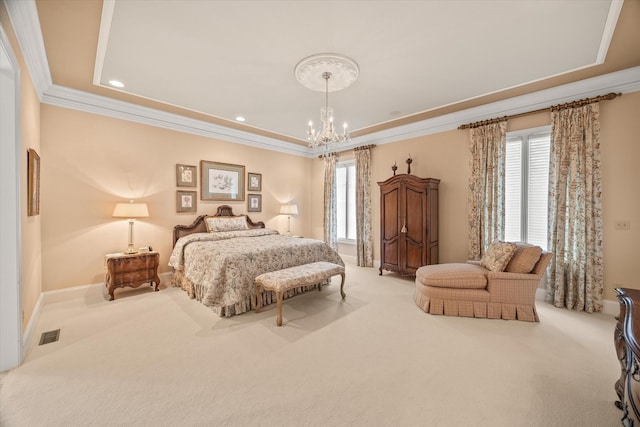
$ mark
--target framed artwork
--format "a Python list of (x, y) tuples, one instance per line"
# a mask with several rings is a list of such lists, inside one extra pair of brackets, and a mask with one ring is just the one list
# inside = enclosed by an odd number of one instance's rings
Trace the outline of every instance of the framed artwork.
[(179, 164), (176, 164), (176, 185), (179, 187), (197, 187), (197, 167), (195, 166)]
[(197, 191), (187, 191), (177, 190), (176, 193), (176, 210), (178, 213), (187, 212), (197, 212)]
[(27, 210), (28, 216), (32, 216), (39, 215), (40, 185), (40, 158), (36, 151), (32, 149), (28, 149), (28, 208)]
[(261, 191), (262, 183), (262, 175), (258, 173), (253, 173), (249, 172), (248, 175), (248, 183), (247, 190), (250, 191)]
[(200, 163), (201, 175), (201, 200), (224, 201), (244, 201), (245, 197), (244, 188), (245, 166), (207, 161), (202, 160)]
[(263, 197), (259, 194), (249, 194), (248, 197), (248, 212), (261, 212), (262, 210), (262, 204), (261, 197)]

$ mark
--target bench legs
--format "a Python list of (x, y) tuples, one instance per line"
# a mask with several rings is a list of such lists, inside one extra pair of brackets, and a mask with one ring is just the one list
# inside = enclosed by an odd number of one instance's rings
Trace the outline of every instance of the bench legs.
[[(345, 273), (339, 273), (341, 277), (341, 280), (340, 291), (342, 299), (346, 299), (346, 295), (344, 291)], [(320, 285), (319, 284), (318, 288), (320, 292), (322, 289)]]
[[(284, 292), (273, 291), (276, 293), (277, 313), (276, 322), (277, 326), (281, 326), (283, 317), (282, 316), (282, 308), (283, 296)], [(262, 298), (260, 294), (260, 289), (263, 287), (259, 284), (257, 282), (255, 286), (256, 300), (256, 305), (255, 312), (259, 313), (262, 307)], [(343, 300), (347, 297), (344, 291), (345, 273), (339, 273), (341, 277), (340, 293)], [(319, 291), (322, 291), (321, 284), (318, 284)]]
[(282, 310), (283, 292), (278, 292), (276, 293), (277, 305), (277, 315), (276, 322), (277, 326), (281, 326), (282, 324)]
[[(282, 310), (283, 292), (276, 292), (277, 312), (277, 316), (276, 320), (277, 326), (282, 326)], [(258, 284), (256, 284), (256, 308), (254, 312), (259, 313), (262, 306), (262, 298), (260, 294), (260, 290), (261, 286)]]

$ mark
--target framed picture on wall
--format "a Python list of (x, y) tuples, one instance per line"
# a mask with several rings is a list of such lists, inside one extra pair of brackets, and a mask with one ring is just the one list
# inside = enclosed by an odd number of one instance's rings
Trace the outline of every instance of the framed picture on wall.
[(262, 206), (261, 197), (263, 197), (259, 194), (249, 194), (248, 197), (248, 212), (261, 212), (262, 210)]
[(179, 187), (197, 187), (197, 167), (195, 166), (179, 164), (176, 164), (176, 185)]
[(207, 161), (202, 160), (200, 163), (201, 173), (201, 200), (224, 201), (244, 201), (245, 197), (244, 188), (245, 166)]
[(261, 191), (262, 183), (262, 175), (258, 173), (253, 173), (249, 172), (248, 175), (248, 183), (247, 190), (250, 191)]
[(187, 212), (197, 212), (197, 191), (186, 191), (178, 190), (176, 193), (176, 210), (178, 213)]
[(32, 216), (39, 215), (40, 185), (40, 158), (36, 151), (30, 148), (28, 151), (28, 206), (27, 212), (28, 216)]

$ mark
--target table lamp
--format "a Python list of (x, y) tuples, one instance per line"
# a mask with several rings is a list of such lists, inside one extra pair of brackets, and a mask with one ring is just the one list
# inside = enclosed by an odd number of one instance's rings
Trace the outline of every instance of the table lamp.
[(128, 218), (129, 226), (129, 234), (128, 247), (124, 253), (131, 254), (138, 253), (134, 247), (133, 242), (133, 226), (136, 218), (147, 217), (149, 216), (147, 205), (146, 203), (136, 203), (132, 200), (128, 203), (117, 203), (113, 213), (113, 217), (117, 217)]
[(291, 234), (290, 233), (290, 223), (291, 215), (297, 215), (298, 211), (297, 204), (283, 204), (282, 206), (281, 204), (280, 214), (287, 214), (288, 216), (288, 222), (287, 235)]

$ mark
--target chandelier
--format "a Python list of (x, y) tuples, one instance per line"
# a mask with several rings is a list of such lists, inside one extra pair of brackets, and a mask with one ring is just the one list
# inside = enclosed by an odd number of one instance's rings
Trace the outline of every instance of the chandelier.
[(325, 92), (325, 107), (321, 109), (320, 118), (321, 122), (318, 131), (314, 128), (312, 120), (308, 122), (307, 138), (309, 147), (313, 148), (324, 147), (326, 151), (334, 143), (349, 142), (349, 136), (346, 123), (343, 124), (341, 133), (336, 132), (334, 121), (333, 109), (329, 107), (329, 92), (339, 91), (348, 87), (357, 79), (359, 72), (358, 65), (351, 59), (341, 55), (333, 54), (320, 54), (305, 58), (296, 65), (295, 74), (298, 81), (306, 87), (313, 90)]

